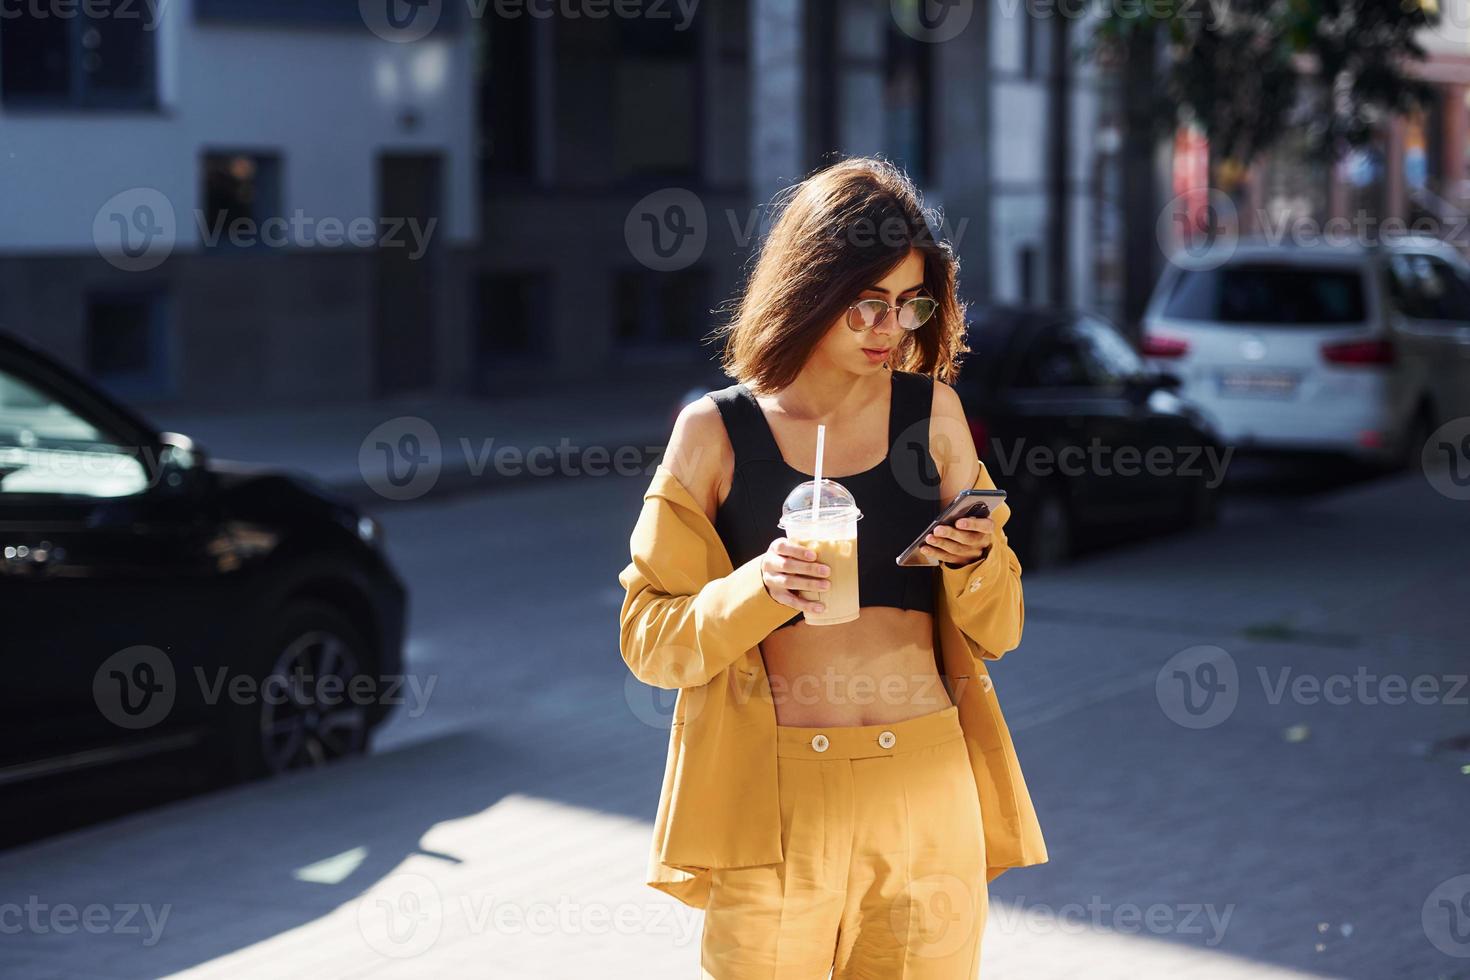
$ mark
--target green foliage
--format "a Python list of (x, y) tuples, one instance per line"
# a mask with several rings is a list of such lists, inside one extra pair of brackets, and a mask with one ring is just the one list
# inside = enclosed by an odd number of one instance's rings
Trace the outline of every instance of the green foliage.
[(1124, 96), (1149, 98), (1155, 123), (1167, 131), (1182, 121), (1195, 121), (1207, 134), (1215, 157), (1243, 166), (1289, 130), (1300, 130), (1309, 153), (1328, 160), (1371, 140), (1377, 123), (1387, 114), (1407, 110), (1426, 101), (1428, 86), (1410, 74), (1411, 64), (1426, 57), (1416, 35), (1433, 25), (1438, 14), (1426, 12), (1420, 0), (1116, 0), (1102, 5), (1091, 47), (1093, 55), (1113, 63), (1138, 51), (1140, 34), (1152, 32), (1167, 54), (1158, 91)]

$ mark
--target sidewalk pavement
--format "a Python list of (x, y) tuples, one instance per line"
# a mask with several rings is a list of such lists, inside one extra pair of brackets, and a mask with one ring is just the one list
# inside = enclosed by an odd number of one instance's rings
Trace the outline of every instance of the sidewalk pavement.
[(214, 458), (305, 472), (344, 496), (367, 505), (439, 494), (506, 486), (524, 480), (616, 472), (644, 466), (663, 451), (680, 398), (705, 377), (698, 369), (684, 366), (653, 377), (619, 378), (559, 385), (547, 392), (479, 399), (463, 396), (408, 397), (285, 408), (267, 406), (253, 412), (152, 410), (148, 415), (160, 429), (188, 434)]
[[(1254, 525), (1231, 524), (1110, 553), (1028, 582), (1027, 640), (994, 670), (1052, 852), (1050, 865), (1008, 872), (994, 883), (982, 975), (991, 978), (1212, 978), (1444, 976), (1462, 966), (1433, 947), (1422, 912), (1435, 884), (1470, 870), (1464, 825), (1470, 782), (1417, 740), (1470, 728), (1461, 708), (1274, 705), (1247, 681), (1232, 719), (1198, 732), (1166, 719), (1154, 686), (1170, 653), (1190, 644), (1220, 643), (1249, 679), (1253, 665), (1283, 662), (1320, 675), (1367, 662), (1410, 673), (1464, 670), (1463, 558), (1446, 543), (1470, 540), (1470, 508), (1437, 495), (1416, 475), (1353, 488)], [(47, 908), (0, 946), (0, 975), (88, 980), (142, 977), (321, 977), (659, 978), (697, 975), (699, 914), (641, 884), (666, 736), (631, 715), (620, 684), (539, 722), (529, 715), (312, 772), (198, 798), (0, 854), (0, 899)], [(1175, 917), (1156, 929), (1124, 917), (1128, 907)], [(1090, 927), (1064, 915), (1066, 905), (1102, 905)], [(1217, 931), (1195, 905), (1230, 917)]]

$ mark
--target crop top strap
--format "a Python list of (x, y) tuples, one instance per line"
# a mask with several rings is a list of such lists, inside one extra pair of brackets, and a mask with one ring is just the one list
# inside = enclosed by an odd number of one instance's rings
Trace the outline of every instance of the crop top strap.
[(901, 474), (900, 483), (906, 485), (908, 479), (917, 479), (919, 485), (907, 489), (937, 495), (941, 479), (929, 448), (930, 420), (933, 401), (934, 381), (927, 375), (912, 372), (896, 371), (894, 375), (893, 401), (890, 416), (890, 457), (895, 475)]
[(741, 463), (756, 460), (782, 461), (783, 457), (752, 393), (743, 384), (737, 383), (709, 394), (718, 407), (737, 461)]

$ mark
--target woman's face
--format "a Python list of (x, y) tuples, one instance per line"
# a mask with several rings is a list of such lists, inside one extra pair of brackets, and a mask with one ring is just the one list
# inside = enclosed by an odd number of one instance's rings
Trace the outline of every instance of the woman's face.
[[(848, 312), (845, 308), (838, 316), (813, 353), (823, 361), (857, 374), (879, 372), (891, 358), (893, 350), (908, 332), (898, 325), (897, 310), (891, 310), (877, 325), (857, 331), (850, 329), (847, 322)], [(870, 284), (850, 300), (882, 299), (895, 306), (922, 292), (924, 268), (922, 252), (911, 248), (905, 257), (881, 280)]]

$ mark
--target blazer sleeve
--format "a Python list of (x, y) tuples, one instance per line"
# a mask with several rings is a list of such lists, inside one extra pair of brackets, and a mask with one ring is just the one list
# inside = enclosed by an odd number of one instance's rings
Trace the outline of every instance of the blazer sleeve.
[(763, 584), (759, 555), (721, 576), (711, 577), (710, 565), (717, 560), (707, 536), (694, 522), (708, 520), (672, 506), (665, 498), (654, 496), (647, 498), (630, 541), (631, 561), (618, 575), (625, 592), (620, 614), (620, 645), (623, 658), (634, 675), (645, 684), (667, 689), (697, 687), (710, 681), (797, 612), (774, 599)]
[[(956, 626), (981, 647), (985, 659), (997, 659), (1020, 644), (1024, 622), (1024, 608), (1020, 563), (1009, 546), (1003, 529), (1010, 516), (1009, 503), (1002, 503), (990, 513), (996, 524), (991, 550), (986, 558), (955, 568), (940, 564), (942, 582)], [(980, 462), (979, 473), (973, 487), (979, 489), (996, 489), (984, 463)]]

